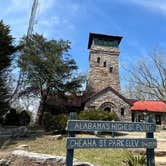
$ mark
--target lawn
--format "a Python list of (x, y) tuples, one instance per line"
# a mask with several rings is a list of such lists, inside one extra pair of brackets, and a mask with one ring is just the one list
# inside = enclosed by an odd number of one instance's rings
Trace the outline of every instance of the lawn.
[[(66, 137), (61, 138), (63, 139), (57, 140), (51, 135), (44, 135), (39, 137), (33, 138), (28, 138), (11, 140), (4, 140), (5, 144), (2, 146), (1, 151), (5, 153), (13, 150), (17, 147), (22, 144), (24, 144), (28, 145), (27, 149), (25, 150), (36, 152), (55, 155), (60, 155), (65, 156), (66, 154), (66, 150), (65, 146), (66, 142)], [(82, 149), (77, 150), (79, 149), (75, 150), (75, 153), (74, 157), (80, 161), (84, 161), (92, 163), (96, 165), (103, 166), (113, 166), (122, 165), (122, 160), (123, 162), (126, 158), (126, 150), (120, 149)], [(82, 137), (82, 135), (80, 136), (79, 134), (79, 137)], [(1, 143), (2, 145), (2, 140)]]

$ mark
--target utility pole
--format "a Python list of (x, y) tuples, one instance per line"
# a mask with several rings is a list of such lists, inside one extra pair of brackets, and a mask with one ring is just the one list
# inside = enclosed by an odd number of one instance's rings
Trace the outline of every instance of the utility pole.
[[(28, 29), (27, 33), (27, 37), (30, 37), (33, 33), (34, 25), (36, 22), (35, 18), (36, 16), (38, 5), (39, 4), (38, 0), (33, 0), (32, 9), (31, 8), (31, 13), (29, 21)], [(18, 82), (17, 80), (17, 85), (13, 93), (10, 98), (10, 101), (11, 103), (15, 101), (18, 96), (17, 95), (17, 94), (20, 90), (23, 85), (23, 73), (20, 69), (19, 73)]]
[(34, 0), (33, 3), (31, 11), (31, 15), (29, 20), (29, 24), (27, 34), (27, 36), (31, 36), (33, 32), (33, 28), (35, 23), (35, 19), (37, 11), (38, 4), (38, 0)]

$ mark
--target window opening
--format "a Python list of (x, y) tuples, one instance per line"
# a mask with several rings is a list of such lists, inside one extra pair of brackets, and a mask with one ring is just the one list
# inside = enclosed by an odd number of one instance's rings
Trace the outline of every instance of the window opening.
[(121, 108), (121, 116), (124, 116), (124, 108)]
[(97, 63), (100, 63), (100, 57), (97, 58)]
[(109, 69), (109, 72), (112, 73), (113, 72), (113, 68), (112, 65)]
[(104, 107), (104, 111), (110, 112), (111, 110), (111, 108), (110, 107), (106, 107), (105, 109)]
[(103, 64), (103, 67), (106, 67), (106, 60)]

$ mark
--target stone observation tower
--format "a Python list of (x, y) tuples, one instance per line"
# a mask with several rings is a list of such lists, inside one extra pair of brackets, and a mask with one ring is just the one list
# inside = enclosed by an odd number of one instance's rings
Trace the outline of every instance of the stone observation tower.
[(120, 51), (119, 50), (119, 45), (122, 38), (121, 36), (115, 36), (99, 34), (91, 33), (90, 32), (89, 39), (88, 47), (89, 51), (89, 59), (90, 65), (88, 77), (87, 86), (87, 91), (90, 92), (94, 92), (96, 93), (104, 89), (104, 88), (111, 87), (120, 93), (119, 69), (119, 66), (118, 59)]

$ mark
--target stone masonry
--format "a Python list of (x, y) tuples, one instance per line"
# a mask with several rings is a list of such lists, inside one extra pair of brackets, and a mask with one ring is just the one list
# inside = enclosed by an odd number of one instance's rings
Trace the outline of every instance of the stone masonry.
[[(92, 38), (93, 39), (89, 38), (93, 41), (89, 47), (90, 51), (89, 60), (90, 65), (88, 77), (87, 86), (87, 90), (89, 91), (98, 92), (103, 89), (110, 86), (119, 92), (120, 92), (119, 70), (119, 64), (118, 59), (120, 51), (119, 50), (118, 44), (113, 46), (111, 46), (104, 44), (104, 43), (106, 39), (108, 44), (108, 42), (114, 42), (115, 39), (110, 36), (105, 36), (100, 35), (96, 37), (94, 33), (94, 37)], [(93, 42), (96, 38), (100, 41), (100, 45), (97, 43)], [(119, 38), (121, 37), (117, 37), (119, 41)], [(111, 40), (112, 41), (109, 41), (107, 40)], [(103, 45), (102, 43), (103, 41)]]
[[(92, 45), (90, 49), (90, 54), (89, 58), (90, 66), (87, 85), (88, 92), (89, 90), (91, 91), (98, 92), (103, 89), (109, 86), (113, 87), (115, 90), (120, 91), (120, 87), (119, 74), (118, 69), (119, 71), (118, 55), (119, 57), (119, 48), (113, 47), (100, 46)], [(97, 62), (97, 58), (100, 58), (100, 62)], [(112, 72), (110, 72), (110, 68), (112, 68)], [(104, 63), (106, 63), (106, 65), (104, 68)]]
[(129, 110), (130, 105), (127, 101), (120, 93), (120, 89), (119, 70), (119, 64), (118, 60), (120, 51), (119, 50), (119, 45), (122, 37), (118, 36), (115, 36), (99, 34), (90, 33), (88, 46), (89, 50), (89, 60), (90, 66), (88, 75), (87, 86), (86, 90), (90, 93), (91, 92), (96, 95), (91, 96), (91, 97), (86, 101), (84, 109), (96, 109), (110, 111), (115, 113), (121, 121), (131, 120), (131, 113)]
[[(110, 111), (115, 113), (121, 121), (131, 121), (131, 111), (129, 111), (129, 107), (130, 107), (129, 103), (128, 103), (114, 93), (108, 89), (109, 90), (104, 91), (104, 92), (93, 97), (88, 100), (85, 105), (85, 109), (93, 108), (101, 110), (101, 109), (104, 110), (106, 108), (110, 108)], [(121, 115), (121, 109), (124, 109), (124, 115)]]

